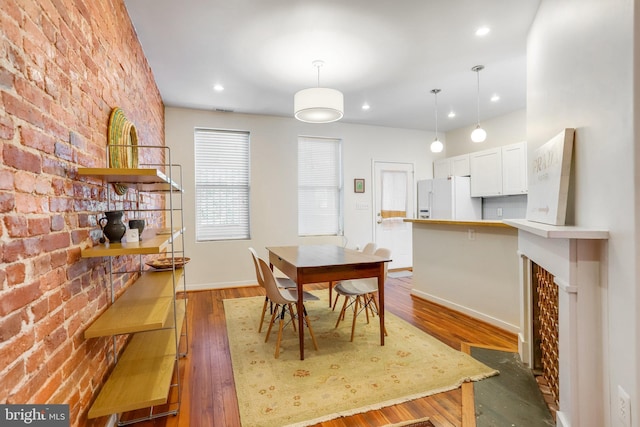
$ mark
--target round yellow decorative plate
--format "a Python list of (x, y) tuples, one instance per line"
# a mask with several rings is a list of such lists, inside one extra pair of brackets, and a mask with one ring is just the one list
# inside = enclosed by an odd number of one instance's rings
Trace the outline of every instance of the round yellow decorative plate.
[[(138, 152), (137, 147), (138, 141), (136, 127), (125, 116), (123, 111), (118, 106), (112, 110), (109, 121), (108, 134), (109, 167), (116, 168), (138, 168)], [(127, 190), (127, 186), (122, 184), (113, 184), (117, 194), (121, 195), (125, 194)]]

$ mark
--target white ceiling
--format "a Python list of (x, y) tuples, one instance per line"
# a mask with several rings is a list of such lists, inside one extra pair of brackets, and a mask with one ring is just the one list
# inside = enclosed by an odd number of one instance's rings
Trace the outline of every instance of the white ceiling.
[[(443, 90), (438, 96), (438, 131), (446, 131), (474, 124), (477, 116), (477, 74), (470, 69), (479, 64), (486, 66), (480, 73), (480, 121), (524, 108), (526, 104), (526, 36), (539, 4), (538, 0), (182, 0), (124, 0), (166, 105), (211, 110), (230, 110), (238, 112), (293, 117), (293, 96), (298, 90), (317, 86), (317, 73), (311, 62), (318, 59), (326, 62), (320, 73), (320, 85), (343, 91), (345, 99), (344, 122), (429, 130), (435, 130), (434, 87)], [(474, 35), (479, 26), (489, 26), (492, 32), (482, 38)], [(213, 91), (214, 84), (224, 85), (224, 92)], [(494, 92), (500, 96), (498, 103), (489, 101)], [(446, 116), (453, 109), (457, 116), (451, 119)], [(367, 111), (361, 110), (364, 102), (372, 107)]]

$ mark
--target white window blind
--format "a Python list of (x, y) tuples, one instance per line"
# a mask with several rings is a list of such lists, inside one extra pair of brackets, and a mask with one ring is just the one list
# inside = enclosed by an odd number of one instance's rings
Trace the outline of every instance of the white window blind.
[(299, 137), (298, 142), (298, 228), (300, 236), (325, 235), (342, 235), (342, 186), (341, 143), (340, 139), (334, 139), (307, 137)]
[(249, 161), (249, 132), (203, 129), (197, 128), (194, 133), (195, 147), (196, 224), (196, 241), (249, 239), (249, 194), (250, 190)]

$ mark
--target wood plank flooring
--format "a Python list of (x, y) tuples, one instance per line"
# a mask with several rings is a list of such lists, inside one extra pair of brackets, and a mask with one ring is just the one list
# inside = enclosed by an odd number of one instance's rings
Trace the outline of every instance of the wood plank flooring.
[[(264, 295), (262, 288), (255, 287), (206, 291), (189, 293), (188, 317), (189, 325), (189, 355), (181, 361), (184, 381), (180, 414), (135, 424), (139, 426), (184, 427), (214, 426), (227, 427), (239, 427), (240, 423), (222, 303), (223, 299)], [(463, 343), (473, 343), (517, 350), (517, 341), (515, 335), (459, 313), (410, 295), (411, 277), (389, 278), (385, 290), (385, 301), (386, 309), (456, 349), (460, 350)], [(428, 416), (435, 427), (462, 427), (462, 391), (457, 389), (374, 411), (321, 423), (314, 427), (380, 426)], [(328, 284), (317, 284), (306, 289), (326, 288)]]

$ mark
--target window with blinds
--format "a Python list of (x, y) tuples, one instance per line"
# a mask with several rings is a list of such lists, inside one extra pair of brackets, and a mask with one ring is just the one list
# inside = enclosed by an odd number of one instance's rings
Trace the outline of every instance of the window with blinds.
[(249, 132), (204, 129), (198, 128), (194, 131), (195, 149), (195, 187), (196, 209), (196, 241), (205, 241), (248, 239), (250, 235), (249, 197), (250, 193), (249, 154)]
[(298, 232), (299, 236), (336, 235), (342, 235), (343, 214), (342, 201), (343, 190), (341, 144), (341, 140), (315, 137), (298, 137)]

